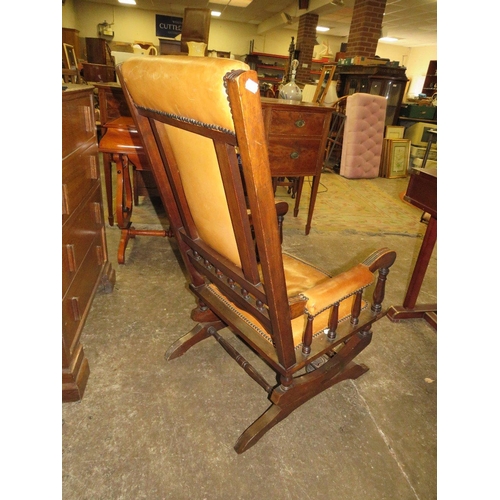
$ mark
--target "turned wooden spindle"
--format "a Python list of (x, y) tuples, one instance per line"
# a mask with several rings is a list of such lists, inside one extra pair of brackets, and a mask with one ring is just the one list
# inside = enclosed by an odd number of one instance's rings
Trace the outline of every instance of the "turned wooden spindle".
[(310, 354), (311, 350), (311, 346), (313, 333), (313, 320), (314, 320), (313, 316), (312, 316), (308, 314), (307, 318), (306, 327), (304, 332), (303, 339), (302, 354), (306, 355)]
[(352, 325), (357, 325), (359, 321), (359, 317), (361, 309), (362, 296), (363, 292), (361, 289), (360, 291), (356, 292), (355, 299), (353, 303), (351, 313), (351, 317), (350, 321)]
[(377, 281), (373, 294), (373, 303), (371, 308), (373, 312), (379, 313), (382, 308), (382, 303), (384, 299), (385, 295), (385, 286), (389, 269), (387, 268), (380, 268)]
[(327, 336), (329, 340), (333, 340), (335, 339), (337, 334), (336, 332), (338, 324), (338, 317), (339, 307), (340, 303), (338, 302), (333, 305), (333, 306), (331, 310), (328, 327), (328, 332)]

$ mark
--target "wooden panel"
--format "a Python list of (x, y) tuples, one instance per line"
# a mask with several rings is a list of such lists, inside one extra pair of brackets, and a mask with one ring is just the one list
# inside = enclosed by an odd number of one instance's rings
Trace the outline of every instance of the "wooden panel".
[(95, 64), (106, 65), (111, 65), (112, 63), (110, 52), (105, 40), (100, 38), (85, 37), (86, 49), (86, 58), (87, 62)]
[[(62, 27), (62, 42), (73, 46), (77, 59), (83, 59), (83, 55), (81, 52), (80, 45), (79, 30), (74, 29), (70, 28), (66, 28)], [(62, 56), (64, 60), (64, 48), (62, 48)]]
[(105, 125), (110, 121), (122, 117), (131, 117), (131, 115), (122, 90), (120, 84), (110, 82), (105, 84), (96, 84), (98, 91), (100, 109), (101, 113), (100, 117), (101, 121), (101, 125)]
[(406, 194), (405, 195), (405, 200), (428, 213), (437, 218), (437, 169), (414, 169), (410, 178)]
[(181, 53), (181, 42), (176, 40), (162, 39), (160, 39), (160, 55), (179, 54)]
[(82, 63), (85, 81), (90, 82), (116, 82), (116, 75), (115, 71), (114, 66), (103, 65), (101, 64)]
[(208, 46), (208, 40), (210, 27), (211, 13), (210, 9), (185, 8), (182, 27), (181, 44), (181, 52), (188, 53), (188, 47), (186, 43), (189, 41), (200, 42), (205, 42)]

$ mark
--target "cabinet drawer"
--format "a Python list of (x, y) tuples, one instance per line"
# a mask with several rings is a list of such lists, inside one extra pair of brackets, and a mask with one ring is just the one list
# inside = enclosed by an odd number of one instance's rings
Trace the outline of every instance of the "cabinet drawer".
[(75, 277), (62, 301), (62, 332), (66, 347), (69, 351), (70, 358), (72, 356), (75, 345), (78, 345), (79, 336), (90, 308), (94, 293), (98, 286), (100, 273), (103, 268), (100, 257), (101, 252), (100, 249), (102, 242), (100, 237), (96, 236)]
[[(83, 263), (89, 253), (89, 249), (100, 241), (99, 245), (103, 246), (102, 239), (103, 224), (102, 218), (101, 191), (99, 185), (82, 205), (80, 209), (75, 212), (73, 217), (63, 226), (62, 241), (62, 293), (64, 294), (79, 273)], [(83, 280), (92, 280), (90, 277), (84, 276)]]
[(268, 146), (271, 171), (272, 176), (281, 176), (285, 175), (296, 176), (313, 175), (317, 174), (317, 162), (321, 140), (317, 139), (313, 139), (309, 140), (305, 139), (300, 140), (276, 138), (270, 136)]
[(63, 223), (73, 212), (99, 181), (99, 167), (97, 146), (92, 145), (80, 154), (73, 155), (63, 161), (62, 168), (62, 201)]
[[(69, 94), (62, 109), (62, 121), (63, 125), (62, 144), (62, 159), (66, 157), (85, 143), (96, 137), (96, 133), (94, 117), (93, 94), (85, 92), (85, 93), (76, 92)], [(71, 133), (64, 133), (66, 130), (71, 130)]]
[(271, 120), (269, 126), (270, 135), (281, 135), (302, 137), (307, 136), (322, 136), (325, 118), (325, 113), (316, 113), (301, 111), (291, 111), (280, 109), (271, 109)]

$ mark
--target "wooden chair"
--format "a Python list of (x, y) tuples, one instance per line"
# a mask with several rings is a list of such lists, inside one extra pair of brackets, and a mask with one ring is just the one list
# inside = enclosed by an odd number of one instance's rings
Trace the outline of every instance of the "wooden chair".
[[(157, 189), (151, 176), (149, 163), (143, 149), (142, 143), (119, 84), (95, 83), (98, 90), (102, 136), (99, 142), (99, 151), (102, 155), (108, 210), (108, 221), (110, 225), (114, 226), (114, 208), (116, 213), (118, 227), (121, 231), (121, 236), (117, 258), (119, 264), (125, 264), (125, 253), (129, 240), (138, 236), (173, 236), (172, 230), (137, 229), (132, 226), (132, 219), (133, 207), (139, 203), (139, 196), (157, 195)], [(116, 201), (113, 205), (113, 197), (112, 166), (113, 162), (116, 167)], [(129, 175), (131, 167), (133, 174)]]
[[(257, 74), (241, 61), (213, 58), (194, 58), (180, 55), (131, 59), (118, 66), (118, 73), (133, 116), (138, 128), (190, 280), (190, 289), (199, 303), (190, 315), (197, 325), (167, 350), (166, 359), (170, 361), (184, 354), (195, 344), (210, 337), (217, 340), (246, 373), (264, 389), (271, 402), (269, 409), (244, 431), (236, 442), (235, 451), (242, 453), (252, 446), (271, 428), (308, 400), (340, 381), (360, 377), (368, 368), (352, 361), (371, 342), (371, 325), (385, 315), (382, 306), (387, 275), (396, 253), (383, 247), (352, 268), (334, 276), (282, 251), (266, 143)], [(277, 380), (267, 381), (219, 332), (227, 327), (274, 370)], [(368, 286), (374, 292), (371, 304), (363, 295)]]
[(346, 117), (346, 101), (348, 96), (344, 96), (335, 101), (332, 106), (334, 108), (327, 141), (326, 145), (325, 162), (325, 168), (327, 168), (333, 164), (333, 170), (337, 165), (339, 170), (342, 151), (344, 128)]

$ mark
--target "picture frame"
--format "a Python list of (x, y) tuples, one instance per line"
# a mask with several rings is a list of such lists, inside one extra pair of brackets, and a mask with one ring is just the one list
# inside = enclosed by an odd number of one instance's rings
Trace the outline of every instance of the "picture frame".
[(65, 69), (78, 69), (78, 62), (76, 56), (75, 51), (73, 46), (66, 43), (63, 43), (63, 47), (64, 51), (65, 59), (64, 61)]
[(388, 178), (392, 178), (407, 177), (410, 155), (410, 147), (411, 143), (409, 139), (384, 139), (383, 152), (382, 150), (380, 176)]
[(335, 65), (324, 65), (319, 79), (313, 99), (313, 102), (316, 103), (322, 104), (326, 97), (333, 78), (334, 73), (335, 69)]
[(403, 139), (404, 137), (405, 127), (403, 126), (387, 126), (386, 125), (384, 138), (391, 139)]

